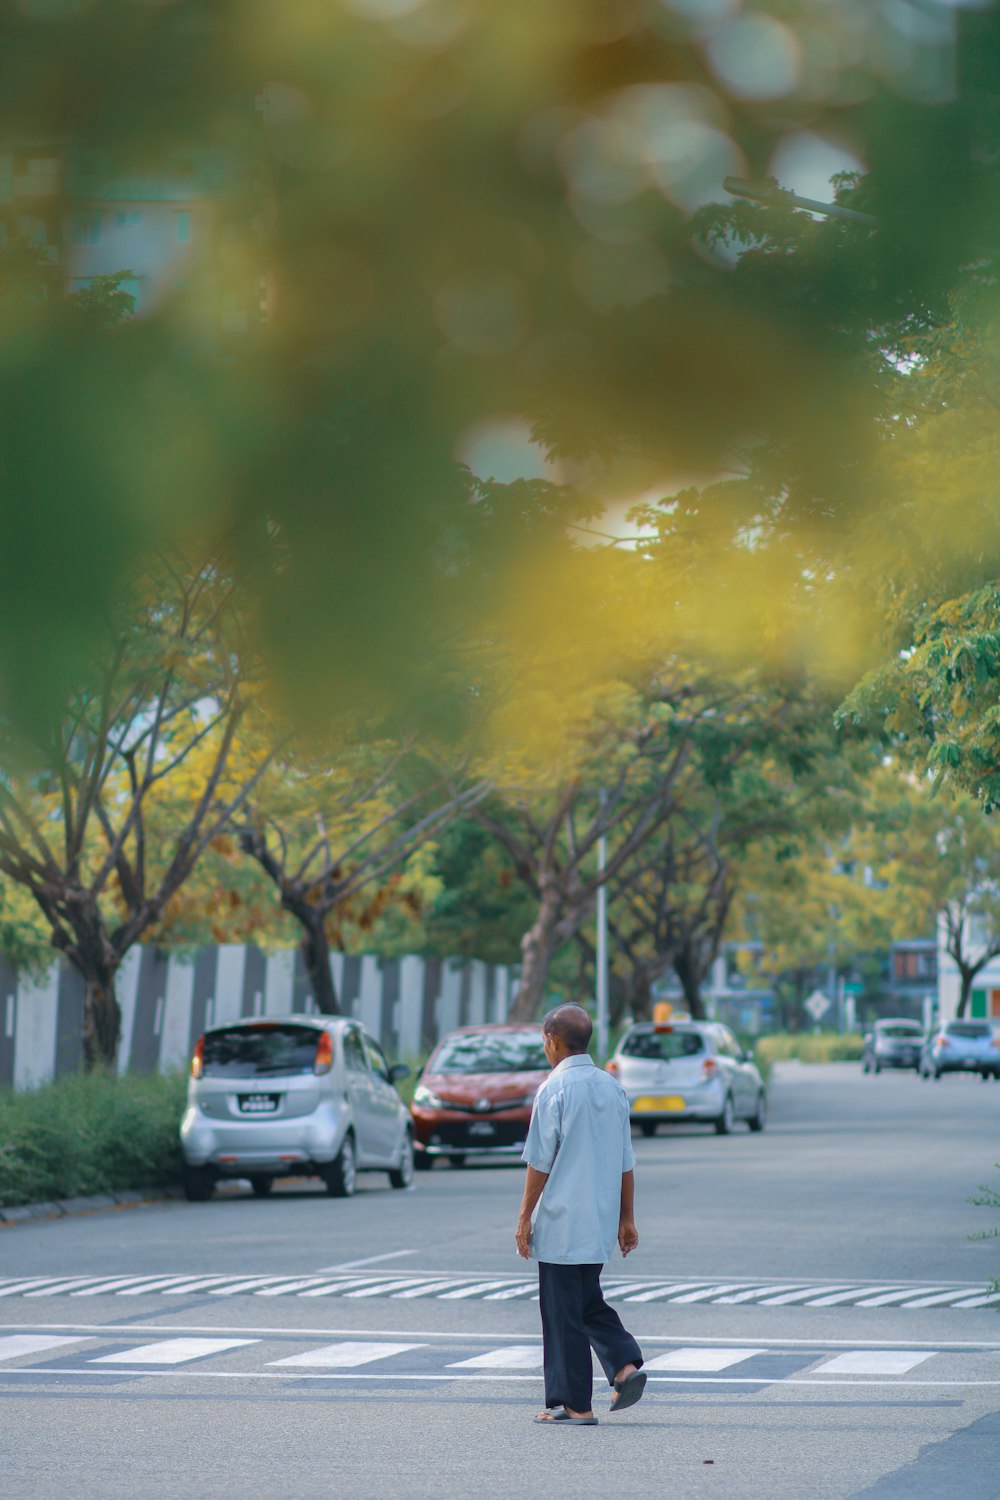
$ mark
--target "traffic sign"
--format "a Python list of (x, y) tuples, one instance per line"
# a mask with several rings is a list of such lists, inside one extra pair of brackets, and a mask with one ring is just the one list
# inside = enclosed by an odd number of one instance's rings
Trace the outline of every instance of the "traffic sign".
[(819, 1022), (831, 1007), (831, 1001), (823, 992), (817, 989), (803, 1003), (815, 1022)]

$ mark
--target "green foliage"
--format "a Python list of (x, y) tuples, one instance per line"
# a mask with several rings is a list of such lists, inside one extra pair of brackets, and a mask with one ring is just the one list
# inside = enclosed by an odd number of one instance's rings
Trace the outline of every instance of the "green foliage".
[(520, 962), (520, 938), (534, 917), (534, 901), (523, 883), (518, 879), (511, 857), (502, 845), (473, 820), (460, 817), (438, 837), (433, 869), (441, 885), (424, 918), (424, 950), (441, 957), (457, 956), (481, 959), (489, 963), (508, 964)]
[[(979, 1193), (970, 1200), (973, 1204), (1000, 1211), (1000, 1191), (990, 1185), (980, 1185)], [(975, 1240), (991, 1239), (1000, 1237), (1000, 1226), (995, 1225), (989, 1229), (974, 1234), (969, 1237)], [(1000, 1295), (1000, 1275), (998, 1275), (989, 1286), (989, 1292)], [(996, 1305), (996, 1310), (1000, 1312), (1000, 1300)]]
[(755, 1053), (758, 1058), (772, 1065), (776, 1062), (793, 1059), (806, 1063), (825, 1063), (837, 1061), (860, 1061), (863, 1047), (863, 1036), (853, 1033), (838, 1034), (826, 1032), (814, 1033), (776, 1033), (760, 1038), (755, 1044)]
[(27, 1092), (0, 1091), (0, 1206), (138, 1188), (165, 1186), (180, 1180), (179, 1127), (185, 1100), (186, 1076), (136, 1075), (118, 1079), (103, 1072), (70, 1076)]

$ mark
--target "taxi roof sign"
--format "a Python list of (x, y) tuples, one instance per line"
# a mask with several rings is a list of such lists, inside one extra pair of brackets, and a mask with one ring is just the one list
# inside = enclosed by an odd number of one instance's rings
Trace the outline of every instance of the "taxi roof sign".
[(669, 1001), (658, 1001), (653, 1008), (653, 1023), (655, 1032), (669, 1032), (672, 1030), (673, 1006)]

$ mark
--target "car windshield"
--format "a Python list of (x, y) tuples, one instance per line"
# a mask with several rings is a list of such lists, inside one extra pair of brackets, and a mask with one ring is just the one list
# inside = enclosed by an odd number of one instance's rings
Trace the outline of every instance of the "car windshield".
[(432, 1073), (502, 1073), (507, 1072), (548, 1071), (549, 1065), (545, 1055), (540, 1032), (465, 1035), (456, 1037), (442, 1044), (426, 1070)]
[(920, 1034), (921, 1029), (918, 1023), (912, 1022), (895, 1022), (879, 1024), (877, 1028), (880, 1035), (884, 1037), (912, 1039)]
[(950, 1022), (947, 1027), (947, 1035), (972, 1039), (988, 1038), (991, 1034), (989, 1026), (984, 1023), (960, 1022)]
[(254, 1078), (284, 1074), (312, 1073), (320, 1032), (314, 1028), (290, 1024), (263, 1024), (255, 1027), (239, 1027), (206, 1033), (203, 1048), (203, 1075), (207, 1077)]
[(625, 1038), (621, 1050), (623, 1055), (649, 1060), (667, 1061), (699, 1054), (705, 1050), (702, 1036), (694, 1030), (674, 1030), (667, 1032), (637, 1032)]

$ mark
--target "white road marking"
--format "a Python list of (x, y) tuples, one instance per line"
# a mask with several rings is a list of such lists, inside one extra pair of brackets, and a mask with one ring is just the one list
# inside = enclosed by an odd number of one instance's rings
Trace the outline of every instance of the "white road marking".
[(543, 1351), (541, 1346), (512, 1345), (508, 1347), (491, 1351), (449, 1364), (448, 1368), (455, 1369), (541, 1369), (543, 1362)]
[(3, 1361), (34, 1354), (69, 1345), (78, 1345), (84, 1342), (92, 1342), (92, 1339), (78, 1335), (70, 1336), (36, 1335), (23, 1334), (0, 1337), (0, 1361)]
[(366, 1286), (373, 1281), (378, 1282), (382, 1278), (376, 1277), (374, 1278), (356, 1278), (327, 1281), (320, 1285), (295, 1294), (303, 1298), (312, 1298), (336, 1295), (339, 1292)]
[[(165, 1292), (175, 1287), (185, 1291), (192, 1281), (190, 1274), (165, 1276), (153, 1278), (146, 1278), (141, 1284), (125, 1288), (114, 1294), (120, 1296), (133, 1296), (142, 1295), (147, 1292), (152, 1293)], [(84, 1292), (72, 1295), (86, 1295)]]
[(113, 1293), (118, 1294), (127, 1291), (136, 1293), (148, 1290), (154, 1290), (183, 1281), (190, 1280), (190, 1276), (154, 1277), (147, 1275), (134, 1275), (125, 1277), (105, 1278), (95, 1281), (91, 1278), (91, 1284), (82, 1289), (71, 1292), (70, 1295), (77, 1297), (100, 1295)]
[(344, 1293), (344, 1298), (363, 1298), (390, 1293), (395, 1294), (394, 1289), (399, 1289), (426, 1284), (427, 1277), (422, 1277), (388, 1282), (378, 1282), (368, 1286), (364, 1285)]
[(25, 1297), (35, 1298), (66, 1293), (74, 1293), (76, 1289), (87, 1287), (95, 1283), (106, 1283), (107, 1277), (83, 1277), (77, 1276), (52, 1283), (48, 1283), (44, 1286), (24, 1293)]
[(684, 1304), (705, 1301), (717, 1295), (738, 1290), (745, 1284), (741, 1283), (713, 1286), (711, 1285), (702, 1290), (690, 1292), (680, 1296), (671, 1295), (668, 1299), (671, 1303)]
[(527, 1296), (534, 1293), (536, 1289), (535, 1283), (528, 1282), (505, 1290), (493, 1292), (486, 1295), (483, 1300), (507, 1300), (517, 1297)]
[(274, 1285), (263, 1287), (256, 1291), (253, 1295), (266, 1297), (290, 1294), (327, 1282), (328, 1278), (321, 1276), (313, 1276), (296, 1280), (287, 1280)]
[(269, 1362), (268, 1367), (353, 1368), (425, 1347), (425, 1344), (400, 1344), (357, 1341), (345, 1341)]
[(765, 1284), (757, 1284), (737, 1293), (720, 1297), (714, 1300), (719, 1304), (733, 1305), (743, 1303), (769, 1292), (775, 1293), (796, 1290), (803, 1287), (803, 1282), (800, 1280), (794, 1283), (787, 1283), (769, 1286)]
[(931, 1357), (935, 1351), (891, 1350), (864, 1350), (840, 1353), (815, 1368), (812, 1373), (816, 1375), (825, 1374), (902, 1375)]
[(380, 1254), (327, 1267), (317, 1269), (322, 1274), (326, 1274), (343, 1271), (368, 1265), (412, 1255), (417, 1251), (413, 1249), (404, 1249)]
[[(810, 1299), (808, 1305), (820, 1305), (812, 1300), (819, 1295), (824, 1295), (845, 1289), (845, 1284), (841, 1282), (824, 1286), (807, 1287), (803, 1289), (793, 1290), (776, 1295), (762, 1298), (758, 1305), (765, 1306), (775, 1306), (788, 1305), (804, 1299)], [(857, 1287), (852, 1289), (856, 1293)]]
[(216, 1276), (208, 1276), (194, 1277), (178, 1285), (165, 1289), (163, 1295), (185, 1295), (210, 1288), (231, 1280), (232, 1276)]
[(998, 1301), (998, 1292), (993, 1292), (986, 1295), (962, 1300), (951, 1304), (955, 1307), (962, 1308), (975, 1308), (990, 1305), (996, 1305)]
[(643, 1368), (648, 1371), (673, 1370), (688, 1372), (695, 1371), (718, 1372), (755, 1356), (768, 1353), (765, 1348), (710, 1348), (685, 1347), (674, 1350), (645, 1361)]
[[(898, 1290), (871, 1297), (865, 1298), (854, 1305), (863, 1307), (878, 1307), (890, 1305), (896, 1302), (900, 1302), (911, 1297), (944, 1292), (948, 1290), (938, 1283), (920, 1288), (912, 1287), (908, 1290)], [(957, 1295), (952, 1288), (950, 1295)]]
[[(819, 1296), (809, 1305), (821, 1307), (838, 1305), (853, 1299), (866, 1289), (856, 1284), (848, 1290), (840, 1292), (830, 1296)], [(887, 1284), (867, 1289), (873, 1292), (886, 1292), (898, 1289), (900, 1284), (896, 1283), (891, 1285)]]
[(230, 1296), (255, 1290), (261, 1287), (273, 1285), (286, 1278), (271, 1276), (260, 1276), (236, 1282), (236, 1284), (220, 1286), (210, 1290), (208, 1294), (214, 1296)]
[(48, 1277), (46, 1278), (32, 1277), (19, 1280), (0, 1288), (0, 1297), (17, 1295), (32, 1288), (51, 1285), (65, 1278)]
[(940, 1292), (935, 1295), (919, 1297), (914, 1300), (907, 1300), (899, 1305), (905, 1308), (919, 1308), (935, 1306), (944, 1304), (964, 1295), (963, 1291), (952, 1290), (944, 1292)]
[(441, 1293), (436, 1300), (459, 1300), (471, 1297), (489, 1291), (506, 1287), (509, 1283), (509, 1278), (484, 1282)]
[(651, 1288), (643, 1287), (641, 1283), (629, 1283), (620, 1288), (613, 1286), (604, 1288), (605, 1296), (616, 1296), (631, 1304), (648, 1302), (690, 1289), (704, 1286), (704, 1282), (699, 1283), (664, 1283)]
[(425, 1295), (429, 1295), (438, 1290), (450, 1288), (454, 1285), (454, 1277), (443, 1280), (425, 1282), (408, 1290), (397, 1291), (391, 1294), (394, 1299), (405, 1300)]
[(219, 1339), (184, 1337), (167, 1339), (151, 1344), (94, 1358), (88, 1363), (97, 1364), (107, 1363), (126, 1364), (174, 1365), (259, 1342), (255, 1338)]

